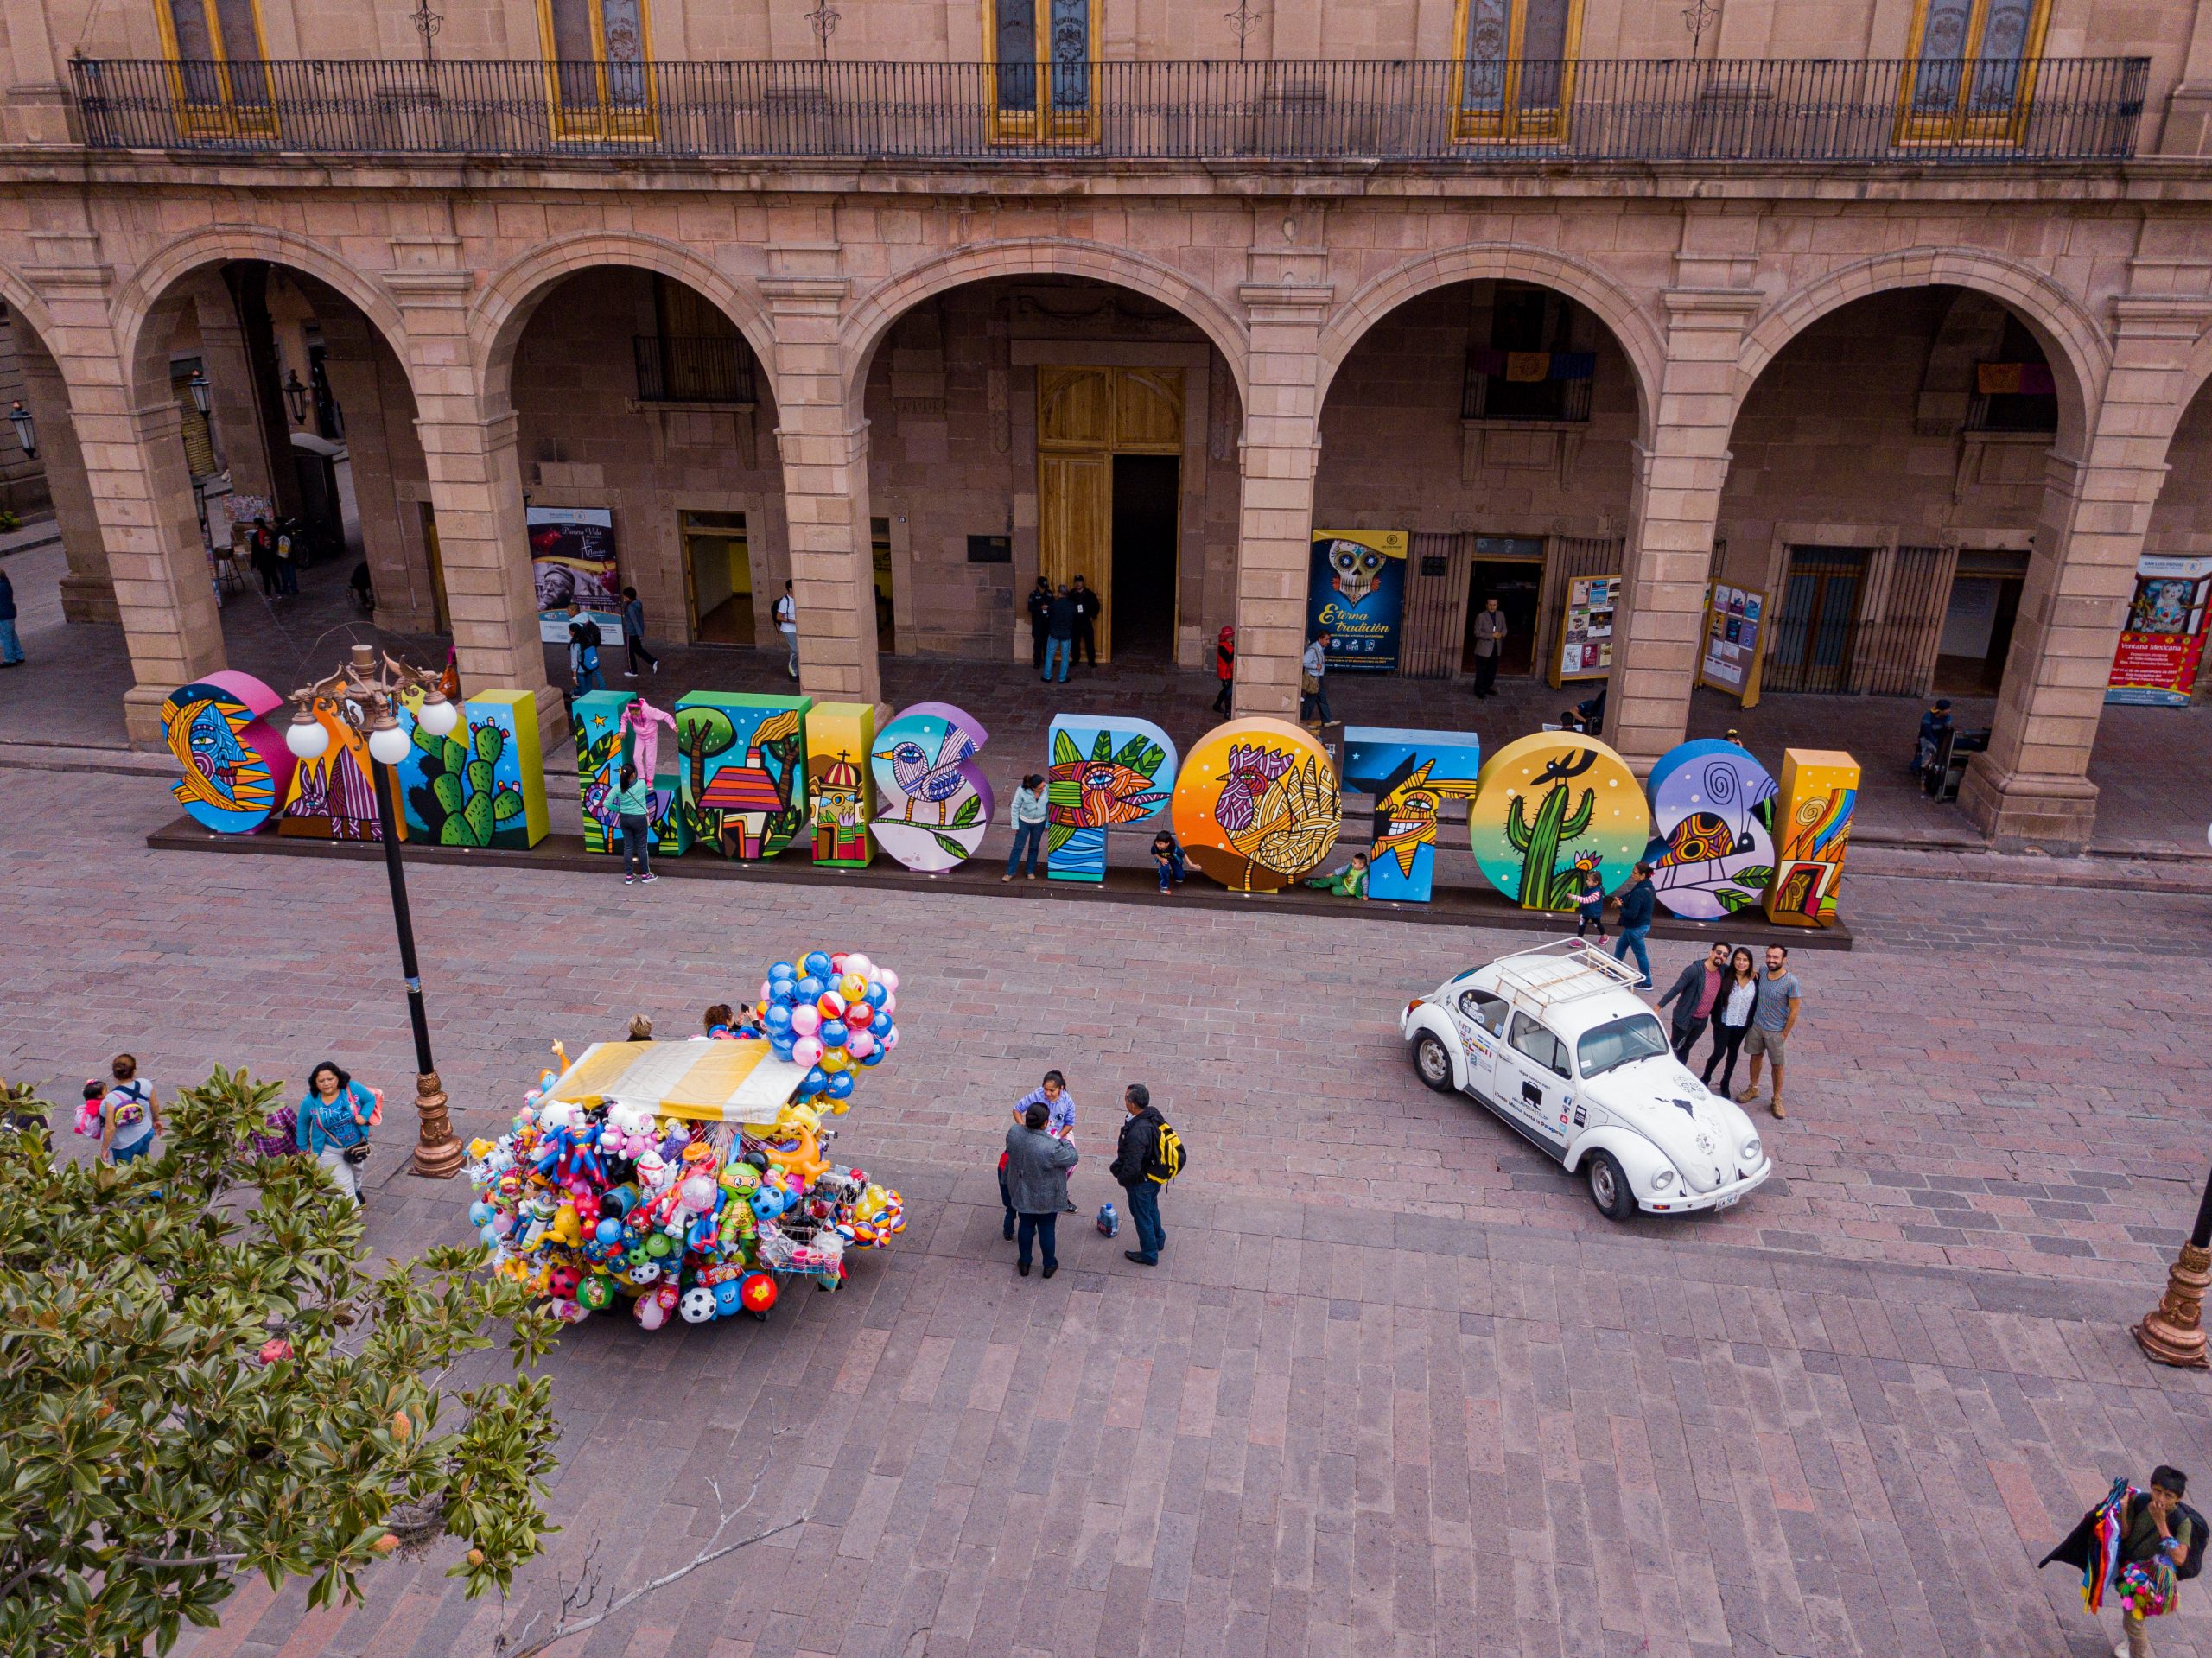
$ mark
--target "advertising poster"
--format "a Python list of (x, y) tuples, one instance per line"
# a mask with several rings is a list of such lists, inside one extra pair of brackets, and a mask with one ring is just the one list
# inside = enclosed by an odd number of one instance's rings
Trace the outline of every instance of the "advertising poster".
[(2212, 588), (2212, 558), (2145, 556), (2139, 558), (2137, 579), (2109, 677), (2107, 702), (2178, 707), (2189, 704), (2204, 647), (2208, 594)]
[(1316, 530), (1313, 536), (1309, 584), (1308, 633), (1326, 629), (1332, 639), (1325, 658), (1331, 670), (1390, 673), (1398, 671), (1405, 575), (1409, 539), (1408, 531)]
[(1758, 700), (1764, 594), (1758, 591), (1716, 582), (1710, 588), (1705, 634), (1699, 670), (1699, 683), (1736, 696), (1745, 708), (1754, 706)]
[(567, 607), (572, 602), (581, 605), (602, 630), (602, 650), (620, 644), (621, 598), (611, 511), (605, 509), (568, 509), (532, 506), (526, 509), (525, 518), (543, 640), (565, 644), (569, 638)]
[(1603, 677), (1609, 673), (1616, 607), (1622, 590), (1624, 578), (1618, 574), (1570, 579), (1561, 637), (1558, 678), (1560, 682)]

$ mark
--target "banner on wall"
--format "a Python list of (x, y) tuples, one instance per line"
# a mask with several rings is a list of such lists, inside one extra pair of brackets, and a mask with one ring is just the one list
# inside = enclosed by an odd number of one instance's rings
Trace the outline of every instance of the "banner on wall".
[(1746, 709), (1758, 701), (1764, 596), (1760, 591), (1716, 582), (1710, 587), (1698, 683), (1736, 696)]
[(1332, 637), (1325, 659), (1332, 671), (1395, 673), (1400, 666), (1400, 639), (1409, 533), (1406, 531), (1316, 530), (1313, 534), (1309, 584), (1308, 634), (1325, 628)]
[(532, 506), (526, 509), (525, 520), (543, 640), (565, 644), (569, 638), (567, 606), (575, 602), (598, 624), (603, 635), (602, 651), (620, 640), (620, 587), (611, 510), (586, 508), (570, 509)]
[(1568, 582), (1555, 683), (1605, 677), (1610, 670), (1616, 606), (1622, 591), (1624, 576), (1614, 575), (1572, 578)]
[(2212, 557), (2139, 556), (2136, 582), (2108, 680), (2107, 702), (2158, 706), (2185, 706), (2190, 702), (2204, 648), (2209, 594), (2212, 596)]

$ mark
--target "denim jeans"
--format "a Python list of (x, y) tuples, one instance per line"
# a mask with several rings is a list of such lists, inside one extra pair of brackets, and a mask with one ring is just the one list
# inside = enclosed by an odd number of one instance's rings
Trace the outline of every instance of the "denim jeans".
[(1011, 1204), (1010, 1192), (1004, 1167), (1001, 1167), (998, 1172), (999, 1191), (1004, 1212), (1002, 1235), (1004, 1238), (1010, 1240), (1015, 1236), (1018, 1217)]
[(1149, 1260), (1156, 1260), (1164, 1248), (1165, 1233), (1159, 1210), (1160, 1184), (1147, 1178), (1124, 1188), (1128, 1211), (1138, 1241), (1137, 1253)]
[(1035, 1214), (1022, 1213), (1018, 1217), (1017, 1241), (1017, 1259), (1020, 1265), (1026, 1267), (1031, 1264), (1033, 1238), (1040, 1245), (1044, 1266), (1049, 1269), (1057, 1267), (1056, 1230), (1058, 1217), (1056, 1213)]
[(1171, 882), (1179, 883), (1185, 879), (1185, 872), (1184, 856), (1179, 848), (1158, 864), (1160, 891), (1170, 891)]
[(620, 819), (626, 876), (643, 876), (650, 873), (649, 851), (652, 842), (649, 820), (642, 816), (625, 813)]
[(575, 675), (575, 691), (577, 696), (605, 689), (601, 670), (597, 665), (588, 668), (579, 668)]
[(296, 595), (299, 591), (296, 564), (289, 559), (283, 559), (278, 562), (276, 571), (279, 594)]
[(0, 663), (15, 664), (24, 662), (25, 658), (18, 637), (16, 620), (10, 619), (0, 619)]
[(1648, 925), (1623, 929), (1613, 952), (1617, 961), (1624, 961), (1629, 951), (1632, 949), (1637, 958), (1643, 981), (1641, 988), (1649, 988), (1653, 982), (1645, 941), (1650, 930)]
[(1009, 878), (1017, 873), (1017, 867), (1027, 858), (1028, 874), (1034, 876), (1042, 853), (1046, 822), (1022, 823), (1015, 827), (1014, 845), (1006, 866), (1006, 873)]
[(1047, 641), (1042, 677), (1048, 682), (1054, 679), (1053, 665), (1057, 656), (1059, 665), (1058, 679), (1064, 683), (1068, 677), (1072, 661), (1072, 640), (1052, 638)]

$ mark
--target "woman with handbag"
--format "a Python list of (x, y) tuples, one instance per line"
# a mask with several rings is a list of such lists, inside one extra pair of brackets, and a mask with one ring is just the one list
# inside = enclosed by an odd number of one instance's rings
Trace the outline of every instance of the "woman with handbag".
[(297, 1109), (296, 1130), (300, 1147), (324, 1167), (340, 1192), (358, 1208), (360, 1202), (359, 1167), (366, 1161), (369, 1152), (368, 1130), (378, 1113), (378, 1103), (372, 1091), (353, 1082), (347, 1073), (331, 1061), (320, 1062), (309, 1074), (308, 1090)]

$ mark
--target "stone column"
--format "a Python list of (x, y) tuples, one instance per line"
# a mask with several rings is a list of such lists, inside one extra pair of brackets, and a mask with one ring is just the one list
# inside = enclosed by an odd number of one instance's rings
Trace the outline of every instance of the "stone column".
[(424, 244), (404, 251), (423, 261), (388, 273), (386, 283), (400, 298), (408, 335), (409, 372), (416, 406), (416, 429), (424, 457), (458, 664), (465, 693), (493, 688), (531, 691), (537, 698), (542, 736), (549, 753), (568, 737), (563, 699), (549, 683), (539, 631), (516, 445), (517, 421), (512, 410), (487, 412), (466, 332), (467, 302), (474, 290), (474, 274), (437, 262), (443, 247)]
[[(869, 525), (868, 422), (860, 415), (862, 389), (855, 384), (846, 399), (851, 372), (837, 337), (847, 282), (833, 274), (836, 249), (809, 245), (770, 249), (773, 276), (761, 283), (776, 334), (777, 442), (783, 469), (791, 568), (798, 623), (801, 689), (817, 698), (872, 703), (882, 701)], [(769, 603), (781, 594), (772, 587)]]
[(46, 341), (69, 388), (69, 409), (89, 492), (107, 555), (118, 619), (124, 631), (134, 683), (124, 696), (127, 729), (133, 746), (158, 748), (162, 742), (160, 708), (171, 690), (225, 664), (219, 615), (181, 447), (181, 413), (164, 381), (140, 404), (127, 365), (118, 351), (111, 321), (111, 271), (100, 262), (98, 238), (88, 232), (32, 233), (38, 258), (27, 273), (45, 300), (52, 326)]
[(334, 398), (342, 410), (362, 544), (377, 595), (378, 625), (400, 632), (438, 632), (438, 603), (427, 552), (415, 527), (420, 494), (402, 498), (402, 478), (419, 490), (424, 469), (412, 425), (413, 400), (403, 372), (372, 323), (349, 306), (329, 306), (318, 313), (326, 351), (324, 364)]
[(209, 382), (209, 422), (217, 465), (228, 471), (234, 492), (276, 499), (268, 435), (260, 416), (245, 336), (231, 290), (219, 270), (208, 267), (191, 278), (190, 289), (198, 332), (202, 372)]
[(118, 625), (120, 618), (99, 521), (93, 502), (79, 435), (71, 416), (68, 390), (42, 341), (34, 339), (18, 318), (19, 360), (25, 405), (35, 420), (39, 455), (68, 565), (60, 584), (64, 620), (68, 623)]
[(1321, 401), (1319, 334), (1335, 290), (1326, 284), (1273, 284), (1255, 281), (1240, 289), (1250, 330), (1245, 430), (1239, 445), (1240, 519), (1236, 580), (1235, 713), (1296, 719), (1306, 619), (1315, 477), (1319, 450), (1318, 426)]
[(1730, 458), (1727, 444), (1736, 406), (1734, 391), (1744, 330), (1760, 302), (1758, 294), (1734, 289), (1675, 288), (1661, 295), (1669, 321), (1656, 409), (1647, 412), (1647, 441), (1637, 445), (1625, 559), (1626, 589), (1617, 612), (1605, 726), (1606, 738), (1640, 776), (1686, 735), (1710, 573), (1716, 520)]

